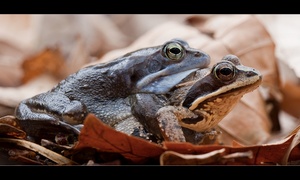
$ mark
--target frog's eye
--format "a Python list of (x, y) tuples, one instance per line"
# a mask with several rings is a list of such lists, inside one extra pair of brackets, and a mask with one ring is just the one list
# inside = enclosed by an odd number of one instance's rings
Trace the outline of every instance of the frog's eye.
[(222, 81), (228, 81), (232, 80), (235, 76), (235, 68), (232, 64), (228, 63), (221, 63), (216, 66), (215, 65), (214, 71), (215, 77)]
[(164, 52), (167, 57), (172, 60), (177, 60), (181, 59), (184, 55), (185, 53), (184, 49), (180, 44), (176, 43), (171, 43), (167, 44), (164, 48)]

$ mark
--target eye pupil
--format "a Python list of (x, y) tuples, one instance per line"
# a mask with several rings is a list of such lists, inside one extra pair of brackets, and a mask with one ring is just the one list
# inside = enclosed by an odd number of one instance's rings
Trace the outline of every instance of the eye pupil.
[(229, 68), (222, 68), (221, 70), (220, 68), (220, 73), (226, 76), (231, 74), (232, 72), (233, 71)]
[(216, 66), (215, 65), (214, 71), (215, 77), (220, 80), (224, 82), (228, 82), (234, 79), (235, 75), (235, 71), (234, 66), (228, 63), (221, 63)]
[(178, 48), (172, 48), (171, 47), (170, 52), (174, 54), (178, 54), (182, 51)]
[(180, 60), (185, 54), (184, 48), (178, 43), (172, 42), (168, 44), (164, 47), (164, 50), (165, 56), (171, 60)]

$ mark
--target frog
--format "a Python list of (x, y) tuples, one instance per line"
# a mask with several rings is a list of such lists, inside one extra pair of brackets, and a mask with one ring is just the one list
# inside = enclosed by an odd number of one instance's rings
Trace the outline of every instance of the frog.
[(138, 118), (144, 121), (145, 126), (149, 129), (151, 133), (156, 135), (161, 141), (182, 142), (187, 142), (198, 145), (203, 144), (223, 144), (218, 141), (218, 137), (221, 133), (217, 128), (218, 123), (232, 110), (244, 95), (258, 88), (262, 81), (262, 75), (257, 69), (243, 65), (238, 57), (229, 53), (223, 57), (219, 62), (209, 67), (200, 69), (190, 74), (170, 90), (169, 93), (163, 95), (149, 94), (135, 94), (133, 98), (133, 114)]
[(119, 131), (127, 134), (145, 138), (151, 137), (139, 120), (132, 115), (132, 110), (131, 97), (135, 94), (165, 94), (183, 79), (196, 70), (208, 67), (210, 63), (210, 56), (206, 53), (198, 49), (190, 47), (186, 40), (174, 38), (160, 45), (138, 49), (110, 61), (104, 63), (100, 63), (84, 67), (61, 81), (49, 91), (41, 93), (29, 98), (23, 100), (16, 106), (14, 114), (23, 130), (31, 137), (42, 138), (45, 134), (54, 136), (57, 131), (65, 131), (65, 133), (71, 133), (78, 135), (83, 126), (84, 120), (89, 113), (96, 115), (103, 123)]

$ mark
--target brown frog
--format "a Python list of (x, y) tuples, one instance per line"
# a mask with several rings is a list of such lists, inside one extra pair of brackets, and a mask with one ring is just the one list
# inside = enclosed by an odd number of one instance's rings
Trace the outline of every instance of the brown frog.
[(172, 89), (164, 96), (160, 96), (152, 94), (134, 94), (133, 113), (144, 125), (152, 133), (156, 135), (163, 141), (188, 142), (195, 144), (201, 144), (214, 143), (217, 138), (218, 132), (214, 130), (217, 125), (232, 109), (242, 97), (243, 95), (256, 89), (260, 84), (263, 76), (255, 69), (250, 67), (244, 66), (240, 63), (239, 58), (233, 55), (226, 55), (222, 60), (211, 67), (198, 70), (194, 72), (187, 77), (179, 84)]

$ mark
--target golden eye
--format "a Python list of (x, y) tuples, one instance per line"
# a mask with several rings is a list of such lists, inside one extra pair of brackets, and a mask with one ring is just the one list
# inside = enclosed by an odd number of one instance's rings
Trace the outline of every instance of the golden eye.
[(172, 60), (177, 60), (181, 59), (184, 55), (185, 53), (184, 49), (180, 44), (176, 43), (172, 42), (174, 43), (171, 43), (167, 44), (164, 48), (164, 52), (167, 57)]
[(228, 81), (232, 80), (235, 76), (235, 68), (232, 64), (226, 63), (221, 63), (216, 66), (215, 65), (214, 71), (215, 77), (222, 81)]

